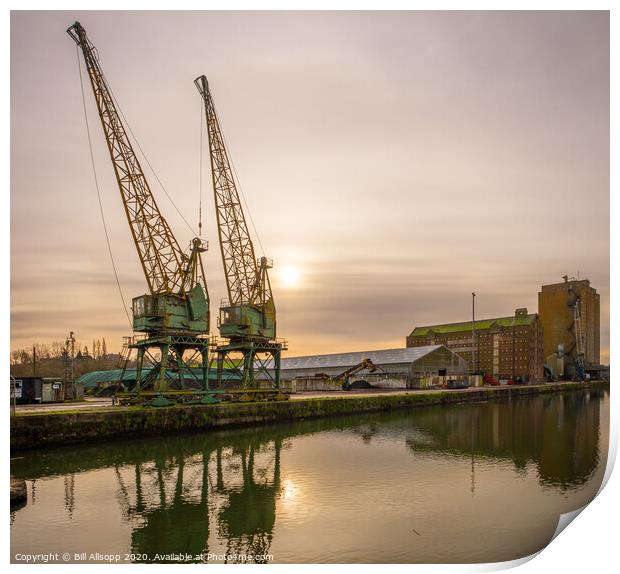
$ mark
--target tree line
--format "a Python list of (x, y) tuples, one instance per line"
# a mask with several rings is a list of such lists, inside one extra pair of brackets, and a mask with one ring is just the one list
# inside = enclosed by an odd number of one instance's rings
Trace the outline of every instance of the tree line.
[[(36, 343), (28, 347), (17, 349), (11, 352), (10, 358), (11, 374), (16, 377), (32, 376), (47, 377), (60, 377), (65, 378), (69, 370), (71, 359), (71, 347), (65, 342), (55, 341), (51, 343)], [(85, 373), (96, 370), (104, 370), (116, 368), (119, 360), (118, 354), (108, 353), (105, 338), (93, 340), (90, 347), (82, 342), (76, 340), (74, 344), (74, 350), (73, 371), (75, 380)]]

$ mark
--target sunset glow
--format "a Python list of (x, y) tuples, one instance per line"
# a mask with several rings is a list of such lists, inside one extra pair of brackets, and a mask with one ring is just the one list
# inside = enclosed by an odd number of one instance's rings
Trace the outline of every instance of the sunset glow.
[(298, 286), (300, 282), (300, 272), (296, 267), (288, 266), (283, 268), (279, 272), (279, 278), (283, 287), (290, 288), (294, 288)]
[[(491, 13), (393, 12), (134, 13), (14, 11), (11, 16), (11, 348), (63, 340), (73, 330), (83, 346), (104, 336), (110, 352), (118, 352), (131, 327), (123, 309), (102, 226), (90, 160), (75, 49), (64, 31), (69, 23), (82, 19), (97, 44), (121, 108), (175, 207), (150, 172), (146, 173), (159, 206), (180, 245), (188, 245), (195, 233), (178, 215), (193, 223), (199, 214), (199, 100), (192, 78), (205, 73), (219, 101), (218, 111), (265, 255), (276, 262), (270, 274), (278, 318), (278, 335), (287, 338), (289, 355), (401, 346), (415, 325), (457, 322), (471, 318), (471, 292), (476, 290), (476, 317), (506, 317), (522, 306), (536, 313), (539, 287), (580, 271), (601, 294), (601, 362), (609, 362), (609, 19), (604, 13)], [(114, 258), (126, 305), (148, 290), (127, 222), (93, 98), (86, 98), (99, 185)], [(228, 296), (223, 276), (208, 161), (203, 172), (203, 238), (211, 246), (204, 259), (212, 306)], [(236, 33), (234, 49), (226, 58), (217, 56), (229, 42)], [(42, 99), (40, 84), (50, 88)]]

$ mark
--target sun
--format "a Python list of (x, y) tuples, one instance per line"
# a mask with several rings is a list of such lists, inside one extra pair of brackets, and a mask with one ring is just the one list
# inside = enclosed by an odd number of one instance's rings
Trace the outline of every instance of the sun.
[(298, 269), (292, 266), (288, 266), (282, 268), (279, 273), (280, 279), (283, 285), (288, 288), (293, 288), (299, 285), (300, 274)]

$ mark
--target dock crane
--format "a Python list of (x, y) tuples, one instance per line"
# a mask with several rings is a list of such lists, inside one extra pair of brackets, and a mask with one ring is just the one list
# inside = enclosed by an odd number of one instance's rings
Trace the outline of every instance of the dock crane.
[(583, 380), (585, 376), (585, 342), (583, 334), (583, 330), (581, 321), (580, 304), (580, 298), (578, 298), (573, 308), (574, 316), (574, 325), (576, 341), (576, 350), (577, 354), (576, 361), (576, 375), (579, 380)]
[[(142, 335), (134, 339), (130, 347), (137, 350), (137, 370), (135, 391), (149, 389), (160, 391), (185, 387), (184, 370), (195, 378), (194, 385), (208, 390), (210, 309), (208, 291), (201, 256), (208, 246), (198, 237), (192, 239), (188, 254), (183, 251), (159, 209), (129, 138), (110, 88), (101, 68), (97, 50), (87, 37), (86, 32), (78, 21), (66, 31), (81, 49), (128, 222), (150, 293), (132, 298), (133, 330)], [(202, 380), (186, 367), (201, 359)], [(149, 359), (153, 366), (146, 377), (142, 377), (145, 357)], [(157, 350), (160, 356), (152, 355), (151, 350)]]
[[(578, 380), (583, 380), (585, 375), (585, 340), (581, 318), (581, 298), (579, 294), (575, 292), (571, 284), (569, 287), (568, 306), (572, 308), (573, 314), (573, 320), (572, 329), (575, 340), (575, 344), (574, 348), (575, 354), (574, 367), (575, 371), (575, 375)], [(567, 276), (563, 277), (568, 280)]]
[(268, 274), (273, 263), (264, 256), (257, 260), (242, 207), (233, 172), (207, 79), (204, 75), (195, 79), (194, 83), (203, 99), (208, 137), (212, 180), (215, 202), (219, 241), (227, 286), (228, 300), (222, 302), (218, 324), (220, 335), (229, 341), (216, 347), (218, 387), (222, 385), (222, 375), (225, 369), (237, 370), (244, 388), (256, 386), (256, 372), (260, 372), (270, 379), (275, 388), (279, 388), (281, 353), (286, 344), (276, 339), (276, 310)]

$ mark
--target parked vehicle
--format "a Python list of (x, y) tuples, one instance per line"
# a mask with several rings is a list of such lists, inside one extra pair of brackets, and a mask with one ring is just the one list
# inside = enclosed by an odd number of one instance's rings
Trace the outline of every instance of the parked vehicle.
[(448, 380), (447, 384), (447, 388), (450, 389), (462, 389), (467, 388), (470, 386), (468, 381), (466, 380)]
[(500, 384), (499, 381), (494, 378), (493, 375), (486, 373), (483, 378), (483, 383), (486, 385), (497, 386)]

